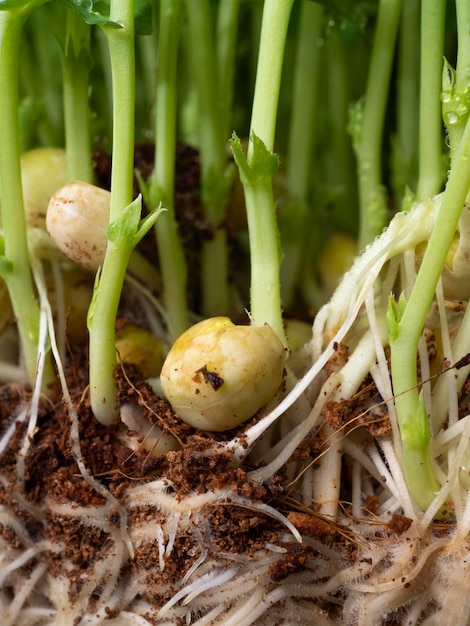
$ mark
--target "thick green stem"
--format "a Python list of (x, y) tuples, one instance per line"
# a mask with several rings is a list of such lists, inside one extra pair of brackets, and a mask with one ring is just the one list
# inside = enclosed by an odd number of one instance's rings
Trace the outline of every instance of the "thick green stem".
[(382, 155), (384, 123), (399, 20), (403, 0), (380, 0), (365, 99), (361, 135), (357, 150), (359, 182), (360, 220), (359, 247), (362, 249), (380, 233), (387, 223), (387, 205), (385, 192), (382, 183)]
[[(257, 171), (262, 162), (268, 160), (273, 151), (285, 43), (293, 0), (266, 0), (263, 11), (260, 44), (247, 159), (253, 175), (242, 180), (244, 185), (250, 242), (251, 266), (251, 316), (254, 324), (269, 323), (285, 346), (286, 342), (282, 319), (280, 293), (280, 272), (281, 254), (272, 187), (272, 170), (263, 166)], [(264, 146), (259, 155), (256, 153)]]
[(63, 74), (64, 78), (64, 108), (67, 166), (67, 180), (80, 180), (91, 183), (93, 179), (91, 152), (91, 142), (89, 96), (89, 69), (91, 64), (90, 49), (90, 27), (74, 10), (68, 10), (66, 16), (66, 31)]
[(424, 509), (429, 505), (435, 494), (437, 482), (431, 470), (428, 447), (430, 434), (426, 412), (419, 399), (416, 363), (418, 343), (434, 296), (435, 289), (442, 271), (448, 251), (453, 240), (470, 185), (470, 123), (467, 123), (464, 133), (454, 160), (435, 226), (429, 240), (419, 273), (405, 308), (391, 337), (391, 361), (393, 385), (398, 418), (402, 439), (405, 476), (411, 492), (419, 506)]
[(445, 172), (442, 155), (442, 110), (440, 98), (442, 83), (442, 74), (445, 27), (445, 10), (446, 0), (423, 0), (421, 11), (421, 66), (420, 89), (419, 138), (419, 175), (417, 193), (417, 200), (424, 200), (431, 197), (440, 191), (444, 178)]
[(186, 295), (187, 272), (184, 252), (178, 233), (178, 226), (175, 215), (174, 206), (175, 153), (176, 143), (177, 61), (178, 54), (179, 34), (181, 23), (181, 0), (161, 0), (160, 7), (158, 65), (156, 92), (156, 137), (155, 168), (149, 183), (150, 202), (154, 208), (161, 202), (166, 211), (155, 225), (160, 265), (163, 282), (164, 301), (168, 317), (169, 335), (172, 342), (185, 331), (189, 324)]
[(250, 138), (248, 150), (248, 162), (253, 158), (253, 133), (262, 141), (267, 149), (272, 152), (274, 148), (274, 142), (284, 51), (288, 25), (293, 4), (293, 0), (266, 0), (264, 5), (255, 88), (253, 100), (250, 133)]
[[(34, 293), (30, 265), (21, 179), (18, 107), (18, 86), (20, 41), (23, 24), (29, 10), (20, 8), (15, 10), (0, 10), (0, 94), (0, 134), (1, 138), (0, 161), (0, 186), (5, 258), (10, 267), (3, 277), (7, 284), (17, 324), (28, 377), (31, 382), (35, 380), (38, 354), (39, 311)], [(46, 360), (43, 382), (44, 387), (53, 380), (54, 375), (51, 361), (49, 356)]]
[[(106, 32), (109, 49), (113, 82), (113, 159), (111, 179), (111, 194), (110, 223), (118, 220), (127, 206), (131, 203), (133, 191), (134, 128), (135, 76), (134, 47), (134, 0), (111, 0), (110, 19), (123, 25), (120, 29), (107, 28)], [(89, 317), (90, 343), (90, 395), (91, 405), (96, 418), (103, 423), (110, 424), (117, 416), (117, 405), (114, 372), (116, 365), (115, 334), (115, 320), (128, 260), (127, 250), (116, 249), (112, 244), (108, 246), (93, 303), (93, 315)]]
[(114, 374), (117, 363), (115, 340), (115, 324), (116, 314), (119, 304), (121, 292), (118, 282), (125, 274), (129, 258), (129, 254), (123, 254), (121, 249), (108, 245), (105, 261), (95, 288), (94, 297), (90, 309), (88, 324), (90, 334), (89, 345), (90, 356), (89, 360), (90, 368), (90, 399), (93, 412), (96, 418), (102, 423), (107, 425), (116, 420), (118, 412)]

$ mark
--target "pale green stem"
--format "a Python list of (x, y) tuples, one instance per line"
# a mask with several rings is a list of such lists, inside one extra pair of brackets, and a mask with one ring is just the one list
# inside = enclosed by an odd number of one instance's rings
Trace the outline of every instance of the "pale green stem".
[(218, 7), (216, 36), (217, 58), (218, 63), (217, 67), (219, 102), (219, 115), (221, 134), (227, 142), (232, 130), (231, 125), (231, 119), (234, 83), (236, 43), (237, 26), (240, 0), (221, 0)]
[(392, 168), (394, 193), (397, 198), (403, 198), (407, 187), (415, 191), (417, 182), (418, 156), (419, 92), (420, 61), (419, 56), (419, 41), (417, 37), (420, 27), (420, 0), (409, 0), (403, 4), (400, 26), (398, 52), (396, 114), (397, 120), (396, 141), (393, 146), (394, 150), (393, 155)]
[(312, 178), (311, 166), (312, 162), (317, 99), (318, 81), (320, 66), (320, 47), (319, 42), (323, 20), (323, 7), (308, 0), (302, 0), (299, 18), (299, 30), (294, 69), (294, 79), (288, 138), (287, 167), (288, 203), (282, 208), (279, 217), (279, 225), (281, 233), (281, 241), (284, 254), (281, 267), (281, 291), (283, 304), (288, 308), (292, 303), (305, 257), (305, 244), (307, 240), (307, 227), (308, 209), (307, 200)]
[(90, 310), (93, 306), (93, 314), (89, 314), (88, 323), (90, 334), (89, 344), (90, 386), (90, 401), (94, 415), (102, 424), (109, 425), (117, 419), (118, 410), (114, 375), (117, 363), (115, 341), (115, 321), (120, 299), (122, 284), (130, 255), (108, 243), (104, 264), (95, 291)]
[(192, 43), (191, 54), (198, 96), (199, 148), (200, 146), (202, 199), (205, 218), (213, 230), (212, 238), (203, 242), (201, 262), (202, 308), (204, 316), (229, 314), (228, 265), (228, 255), (226, 245), (226, 232), (223, 224), (226, 214), (229, 187), (226, 172), (227, 162), (225, 148), (228, 137), (224, 136), (220, 116), (220, 103), (214, 40), (212, 31), (211, 10), (208, 0), (186, 0), (186, 6)]
[(421, 11), (421, 59), (419, 133), (419, 173), (417, 193), (417, 200), (424, 200), (430, 198), (441, 190), (445, 174), (442, 153), (442, 110), (440, 97), (442, 85), (442, 74), (445, 27), (445, 10), (446, 0), (422, 0)]
[(387, 205), (385, 192), (382, 183), (382, 165), (383, 131), (390, 80), (395, 51), (395, 47), (402, 0), (380, 0), (366, 91), (361, 137), (357, 152), (359, 181), (360, 218), (359, 249), (363, 248), (381, 232), (387, 223)]
[[(285, 346), (286, 341), (282, 318), (280, 294), (280, 271), (281, 255), (272, 186), (272, 178), (269, 174), (258, 177), (255, 176), (252, 183), (244, 183), (250, 243), (251, 267), (251, 316), (254, 324), (269, 323)], [(247, 158), (249, 165), (253, 167), (254, 147), (254, 134), (260, 139), (269, 152), (273, 151), (285, 43), (293, 0), (266, 0), (263, 11), (260, 43)]]
[(456, 0), (458, 48), (457, 66), (455, 72), (449, 67), (445, 68), (443, 74), (443, 85), (442, 102), (443, 116), (446, 127), (450, 149), (451, 163), (458, 148), (469, 114), (470, 106), (470, 4), (467, 0)]
[[(458, 41), (458, 55), (456, 69), (456, 89), (464, 91), (469, 89), (470, 83), (470, 3), (465, 0), (456, 0), (457, 21)], [(468, 91), (466, 93), (468, 98)]]
[(470, 123), (467, 122), (463, 136), (454, 160), (440, 210), (413, 288), (398, 326), (397, 337), (391, 341), (391, 362), (393, 386), (398, 419), (403, 443), (403, 459), (405, 476), (413, 497), (421, 508), (425, 509), (433, 499), (437, 486), (437, 482), (432, 472), (429, 456), (429, 430), (427, 416), (420, 406), (416, 364), (417, 346), (433, 299), (436, 286), (442, 271), (449, 248), (453, 240), (470, 185)]
[[(1, 213), (3, 226), (4, 244), (4, 256), (11, 265), (11, 269), (3, 275), (7, 285), (16, 319), (28, 377), (31, 383), (35, 380), (38, 355), (39, 310), (34, 293), (30, 265), (21, 178), (18, 106), (19, 53), (22, 28), (29, 10), (0, 10), (0, 94), (0, 125), (1, 129), (0, 172)], [(43, 380), (44, 388), (54, 379), (52, 363), (48, 355), (46, 361)]]
[[(106, 32), (109, 49), (113, 82), (113, 161), (111, 179), (111, 192), (110, 223), (118, 219), (124, 210), (132, 202), (133, 188), (135, 79), (134, 42), (134, 0), (111, 0), (110, 19), (123, 25), (120, 29), (107, 28)], [(90, 343), (90, 400), (95, 417), (104, 424), (109, 424), (117, 418), (118, 412), (114, 374), (116, 366), (115, 335), (115, 321), (121, 292), (127, 266), (128, 254), (109, 243), (93, 303), (93, 315), (89, 317)]]
[(252, 159), (253, 143), (253, 133), (262, 141), (267, 149), (272, 152), (274, 148), (274, 143), (284, 51), (288, 25), (293, 4), (293, 0), (266, 0), (264, 5), (255, 88), (253, 100), (250, 133), (250, 139), (248, 149), (248, 161)]
[(328, 57), (325, 62), (328, 73), (329, 91), (328, 89), (326, 120), (331, 132), (325, 152), (325, 178), (323, 185), (339, 189), (333, 200), (332, 217), (333, 225), (340, 230), (356, 233), (358, 224), (356, 195), (357, 191), (357, 180), (355, 168), (355, 161), (347, 128), (350, 97), (348, 82), (348, 78), (350, 71), (348, 50), (341, 39), (336, 38), (325, 46), (324, 54)]
[(159, 57), (156, 90), (156, 137), (155, 168), (148, 185), (153, 209), (161, 202), (166, 211), (155, 224), (160, 265), (163, 282), (163, 294), (169, 325), (168, 329), (171, 343), (186, 330), (189, 324), (186, 295), (187, 271), (184, 253), (179, 234), (174, 208), (174, 188), (175, 166), (177, 93), (177, 63), (180, 25), (181, 19), (181, 0), (161, 0), (160, 7), (159, 38)]
[(88, 57), (90, 53), (90, 26), (84, 22), (80, 15), (73, 10), (67, 10), (66, 17), (66, 32), (64, 58), (64, 84), (63, 88), (67, 167), (67, 180), (81, 180), (89, 183), (93, 182), (93, 174), (91, 154), (91, 141), (89, 95), (89, 74)]
[(319, 41), (323, 24), (323, 7), (309, 0), (303, 0), (300, 8), (298, 41), (294, 69), (294, 79), (289, 129), (288, 146), (287, 172), (289, 195), (298, 199), (305, 200), (311, 184), (312, 145), (314, 133), (319, 71), (320, 67), (320, 46)]

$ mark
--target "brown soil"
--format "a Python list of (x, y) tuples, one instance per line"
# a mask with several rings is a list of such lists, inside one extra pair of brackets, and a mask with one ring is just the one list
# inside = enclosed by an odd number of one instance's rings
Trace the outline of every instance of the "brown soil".
[[(247, 479), (245, 468), (233, 465), (230, 453), (204, 455), (215, 441), (226, 439), (230, 434), (199, 433), (176, 418), (166, 400), (156, 396), (148, 385), (139, 381), (138, 372), (119, 370), (118, 377), (120, 402), (134, 402), (143, 407), (145, 418), (177, 437), (182, 444), (182, 449), (155, 458), (144, 451), (135, 452), (119, 442), (119, 433), (127, 429), (124, 425), (104, 427), (95, 420), (91, 412), (86, 387), (85, 362), (74, 361), (68, 373), (68, 386), (78, 414), (81, 452), (88, 472), (122, 504), (129, 487), (152, 482), (157, 478), (168, 480), (171, 485), (170, 493), (179, 500), (191, 495), (229, 488), (231, 493), (256, 503), (267, 503), (282, 511), (304, 536), (314, 537), (339, 551), (346, 563), (355, 558), (355, 543), (347, 530), (333, 525), (308, 510), (299, 510), (299, 504), (285, 493), (281, 480), (275, 481), (270, 492), (265, 486), (254, 487)], [(76, 583), (77, 592), (83, 579), (110, 550), (110, 538), (107, 530), (83, 524), (79, 519), (53, 511), (62, 503), (76, 507), (105, 506), (105, 497), (82, 477), (72, 446), (71, 421), (58, 382), (49, 397), (41, 402), (37, 427), (24, 462), (24, 482), (20, 480), (17, 460), (24, 442), (27, 421), (17, 422), (14, 436), (0, 458), (0, 504), (12, 511), (27, 531), (28, 540), (33, 543), (46, 539), (61, 547), (60, 552), (44, 552), (41, 557), (55, 576), (65, 575)], [(281, 540), (287, 529), (270, 515), (228, 500), (209, 505), (204, 511), (209, 529), (211, 549), (235, 556), (249, 556)], [(151, 572), (151, 588), (160, 589), (160, 582), (167, 590), (146, 598), (158, 609), (170, 598), (174, 587), (195, 561), (199, 554), (197, 538), (187, 533), (176, 537), (173, 551), (160, 572), (158, 548), (145, 543), (136, 546), (134, 557), (127, 560), (120, 574)], [(0, 428), (5, 431), (18, 411), (28, 406), (31, 400), (29, 392), (11, 383), (0, 388)], [(294, 572), (301, 570), (315, 555), (311, 547), (301, 545), (271, 566), (272, 581), (278, 582)], [(130, 529), (151, 520), (157, 523), (161, 516), (158, 507), (145, 506), (133, 508), (127, 520)], [(27, 548), (9, 526), (1, 525), (1, 534), (17, 549)], [(108, 521), (111, 525), (119, 523), (119, 515), (110, 513)], [(400, 532), (400, 522), (396, 521), (390, 531)]]
[[(101, 562), (105, 561), (116, 548), (116, 536), (131, 538), (119, 565), (118, 580), (140, 580), (141, 588), (134, 598), (150, 607), (146, 616), (151, 624), (159, 624), (158, 611), (180, 589), (190, 569), (207, 560), (229, 570), (234, 562), (248, 563), (258, 555), (278, 550), (280, 555), (267, 569), (269, 582), (274, 586), (308, 570), (328, 549), (337, 555), (340, 570), (358, 562), (362, 539), (348, 528), (333, 523), (302, 503), (294, 482), (283, 475), (274, 476), (266, 485), (254, 485), (248, 478), (249, 465), (236, 463), (228, 450), (217, 452), (217, 445), (230, 440), (235, 432), (202, 433), (180, 422), (165, 399), (157, 396), (134, 367), (120, 367), (116, 374), (120, 404), (139, 405), (145, 420), (175, 437), (182, 447), (158, 457), (126, 445), (124, 436), (138, 438), (123, 424), (104, 427), (95, 420), (89, 406), (87, 353), (71, 344), (67, 369), (67, 384), (74, 410), (66, 403), (58, 380), (47, 399), (41, 399), (36, 427), (29, 441), (26, 435), (32, 399), (30, 391), (14, 383), (0, 387), (0, 429), (3, 434), (14, 424), (14, 432), (0, 456), (0, 506), (12, 513), (25, 533), (0, 520), (0, 534), (8, 546), (19, 552), (48, 539), (51, 546), (19, 569), (26, 578), (38, 563), (44, 563), (49, 576), (68, 580), (69, 603), (73, 605)], [(198, 254), (203, 238), (211, 236), (211, 227), (202, 220), (199, 199), (199, 169), (196, 152), (185, 146), (178, 147), (178, 160), (185, 175), (176, 178), (176, 205), (182, 235), (196, 289), (188, 295), (192, 306), (197, 309)], [(333, 429), (346, 433), (360, 428), (364, 445), (374, 445), (374, 438), (386, 437), (391, 427), (372, 380), (366, 380), (356, 395), (345, 403), (328, 403), (323, 420)], [(168, 528), (168, 515), (156, 501), (131, 502), (133, 490), (143, 485), (153, 488), (157, 482), (174, 503), (183, 504), (201, 494), (222, 494), (186, 515), (185, 522), (174, 531), (172, 549), (163, 552), (155, 529), (149, 536), (148, 527)], [(370, 523), (372, 530), (364, 541), (371, 541), (376, 530), (377, 541), (400, 537), (410, 529), (411, 519), (395, 514), (386, 525), (374, 518), (377, 501), (369, 495), (361, 524)], [(297, 464), (299, 476), (309, 466), (319, 464), (326, 445), (320, 430), (310, 433), (296, 451), (292, 460)], [(141, 145), (136, 151), (136, 165), (144, 178), (150, 173), (154, 146)], [(341, 620), (342, 592), (338, 591), (317, 607), (323, 614)], [(109, 184), (109, 158), (103, 153), (96, 153), (96, 167), (102, 186)], [(89, 593), (88, 611), (99, 605), (101, 589), (107, 582), (98, 578), (98, 586)], [(345, 474), (340, 498), (346, 514), (350, 506), (349, 477)], [(277, 511), (302, 534), (303, 543), (296, 542), (283, 520), (272, 515), (271, 510)], [(329, 366), (332, 371), (347, 359), (347, 349), (341, 345)], [(155, 258), (152, 238), (145, 239), (143, 251)], [(105, 607), (110, 619), (124, 607)], [(89, 516), (94, 507), (100, 514), (94, 521)], [(23, 420), (16, 417), (25, 409)], [(15, 594), (13, 587), (5, 592)]]

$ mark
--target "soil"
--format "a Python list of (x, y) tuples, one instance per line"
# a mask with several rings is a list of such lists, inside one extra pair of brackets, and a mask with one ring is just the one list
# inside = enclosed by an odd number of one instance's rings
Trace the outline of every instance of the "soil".
[[(66, 376), (71, 405), (66, 402), (59, 380), (40, 402), (33, 434), (27, 435), (29, 417), (34, 411), (31, 391), (15, 383), (0, 387), (0, 432), (12, 432), (0, 454), (0, 533), (4, 551), (18, 555), (43, 544), (47, 547), (16, 567), (18, 576), (3, 587), (13, 598), (22, 584), (42, 565), (47, 574), (49, 589), (38, 603), (42, 608), (55, 604), (51, 588), (65, 580), (65, 603), (70, 609), (69, 625), (84, 624), (87, 616), (100, 616), (111, 622), (122, 613), (144, 616), (148, 624), (182, 624), (209, 614), (218, 606), (209, 593), (195, 609), (175, 610), (168, 619), (159, 613), (184, 586), (200, 572), (200, 581), (212, 571), (220, 571), (221, 581), (239, 566), (241, 590), (250, 571), (266, 560), (266, 566), (255, 578), (266, 591), (263, 600), (284, 586), (298, 585), (290, 596), (279, 596), (264, 613), (266, 621), (246, 621), (251, 624), (343, 623), (342, 608), (349, 600), (342, 584), (313, 601), (303, 591), (304, 574), (321, 586), (332, 576), (330, 562), (335, 562), (335, 571), (372, 572), (372, 549), (386, 541), (411, 541), (412, 520), (395, 512), (387, 522), (377, 519), (377, 497), (368, 494), (360, 521), (351, 515), (350, 477), (345, 466), (340, 499), (348, 525), (339, 525), (303, 504), (294, 480), (283, 471), (261, 486), (249, 481), (250, 461), (240, 464), (223, 445), (237, 432), (202, 433), (179, 421), (165, 398), (157, 396), (136, 367), (121, 365), (116, 373), (120, 405), (137, 405), (145, 421), (177, 439), (180, 448), (155, 457), (139, 444), (139, 437), (122, 423), (106, 427), (95, 421), (89, 405), (87, 351), (70, 340)], [(327, 404), (323, 422), (339, 433), (360, 432), (363, 447), (374, 446), (377, 439), (388, 437), (391, 423), (372, 380), (368, 378), (352, 399)], [(178, 146), (178, 161), (187, 175), (176, 177), (177, 213), (191, 271), (198, 275), (198, 252), (204, 237), (211, 237), (211, 227), (201, 218), (197, 153), (186, 146)], [(299, 476), (310, 466), (319, 466), (327, 443), (319, 430), (309, 433), (292, 457)], [(153, 145), (141, 145), (136, 151), (136, 166), (145, 178), (151, 168)], [(96, 167), (102, 186), (109, 184), (109, 157), (97, 151)], [(328, 367), (333, 371), (348, 359), (346, 346), (339, 346)], [(387, 625), (404, 623), (404, 613), (397, 609), (381, 623)], [(451, 524), (433, 528), (435, 535), (446, 536), (452, 531)], [(234, 587), (226, 612), (237, 603), (238, 589)], [(145, 254), (154, 255), (152, 239), (143, 242)], [(197, 309), (197, 288), (188, 296)], [(291, 534), (292, 526), (301, 534), (301, 543)], [(415, 588), (403, 578), (403, 585), (408, 585), (411, 598)]]
[[(7, 524), (0, 524), (1, 534), (14, 550), (20, 551), (45, 540), (58, 549), (46, 550), (22, 568), (25, 577), (36, 563), (43, 563), (51, 577), (69, 580), (69, 603), (78, 602), (84, 585), (102, 560), (108, 558), (113, 542), (111, 529), (122, 523), (122, 511), (131, 488), (162, 481), (168, 484), (167, 493), (178, 502), (212, 492), (224, 492), (224, 497), (210, 501), (202, 510), (192, 526), (175, 535), (173, 548), (162, 564), (162, 554), (156, 541), (134, 541), (134, 554), (124, 558), (118, 575), (122, 578), (136, 578), (146, 583), (139, 596), (150, 609), (147, 618), (151, 624), (163, 623), (155, 616), (181, 586), (181, 581), (201, 557), (201, 535), (207, 535), (202, 541), (206, 549), (224, 559), (254, 559), (269, 546), (283, 546), (283, 551), (266, 572), (274, 586), (310, 568), (319, 553), (312, 541), (334, 551), (345, 568), (356, 563), (360, 556), (359, 539), (350, 528), (332, 523), (301, 503), (296, 493), (278, 475), (269, 485), (255, 486), (247, 478), (248, 467), (234, 465), (231, 453), (212, 454), (214, 444), (228, 439), (233, 433), (201, 433), (179, 421), (166, 400), (156, 395), (135, 368), (119, 369), (117, 375), (120, 404), (131, 403), (141, 406), (145, 419), (176, 437), (182, 446), (180, 450), (154, 457), (144, 450), (133, 450), (122, 443), (121, 434), (130, 435), (124, 425), (102, 426), (93, 418), (87, 393), (87, 360), (74, 355), (67, 373), (67, 384), (77, 413), (81, 454), (87, 471), (101, 486), (100, 490), (81, 473), (73, 446), (73, 424), (59, 384), (55, 385), (49, 397), (41, 401), (36, 429), (24, 459), (24, 482), (19, 479), (18, 459), (25, 440), (27, 420), (17, 421), (14, 435), (0, 457), (0, 505), (11, 511), (26, 531), (26, 541)], [(21, 409), (31, 405), (31, 393), (15, 384), (0, 387), (1, 430), (5, 432)], [(128, 509), (126, 522), (128, 535), (151, 524), (165, 524), (162, 508), (147, 503)], [(107, 517), (108, 527), (95, 526), (84, 518), (74, 517), (69, 508), (102, 508), (109, 504), (101, 489), (108, 491), (115, 502)], [(395, 514), (388, 524), (377, 526), (377, 537), (398, 537), (409, 529), (412, 520)], [(341, 429), (362, 412), (362, 401), (356, 400), (356, 406), (328, 407), (327, 415), (335, 414), (334, 423)], [(294, 456), (307, 465), (321, 455), (322, 443), (317, 437), (305, 440)], [(281, 512), (302, 534), (303, 544), (296, 543), (292, 536), (286, 540), (286, 526), (266, 512), (252, 506), (266, 504)], [(322, 605), (322, 609), (333, 619), (344, 600), (336, 596)], [(372, 499), (363, 517), (374, 524), (374, 503)], [(93, 611), (93, 602), (99, 603), (99, 589), (90, 594), (88, 610)], [(348, 503), (347, 484), (345, 479), (341, 501)], [(371, 385), (365, 382), (364, 389), (370, 402)]]

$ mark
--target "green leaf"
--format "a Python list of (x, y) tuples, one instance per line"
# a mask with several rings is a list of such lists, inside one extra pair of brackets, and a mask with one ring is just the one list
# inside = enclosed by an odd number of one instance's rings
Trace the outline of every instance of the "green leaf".
[[(75, 10), (84, 20), (88, 24), (93, 25), (104, 26), (112, 28), (122, 28), (122, 25), (117, 22), (110, 20), (110, 0), (56, 0), (71, 9)], [(135, 20), (134, 28), (137, 35), (150, 35), (153, 29), (152, 8), (150, 0), (135, 0), (134, 18)], [(9, 4), (15, 4), (15, 0), (0, 0)], [(44, 2), (49, 0), (36, 0), (36, 2)]]
[(267, 176), (272, 177), (279, 167), (279, 160), (278, 156), (267, 149), (263, 141), (254, 133), (252, 133), (253, 152), (251, 162), (250, 164), (254, 174), (260, 178)]
[(236, 164), (239, 169), (241, 177), (251, 179), (251, 170), (247, 160), (242, 146), (241, 141), (234, 131), (230, 140), (231, 149)]
[(110, 223), (106, 232), (108, 240), (117, 246), (132, 247), (132, 243), (138, 228), (140, 220), (142, 208), (142, 197), (140, 194), (132, 203), (128, 205), (117, 219)]
[(31, 10), (50, 0), (0, 0), (0, 11), (5, 10), (14, 10), (27, 9)]
[(93, 25), (106, 26), (112, 28), (123, 28), (120, 24), (109, 19), (109, 1), (99, 0), (95, 3), (94, 0), (58, 0), (59, 2), (76, 11), (84, 20), (88, 24)]
[(396, 301), (393, 295), (390, 295), (388, 301), (388, 305), (385, 317), (387, 329), (391, 342), (397, 339), (400, 329), (399, 325), (405, 311), (407, 303), (403, 292), (400, 296), (398, 301)]
[(262, 140), (252, 132), (253, 153), (250, 163), (245, 156), (241, 142), (237, 135), (234, 132), (230, 141), (235, 162), (239, 169), (242, 180), (246, 180), (251, 186), (256, 181), (265, 178), (272, 177), (279, 167), (279, 159), (277, 155), (269, 151)]
[(422, 450), (425, 454), (430, 438), (429, 421), (425, 406), (423, 392), (419, 394), (418, 400), (417, 413), (400, 425), (400, 429), (403, 442), (409, 448), (416, 450)]
[(117, 247), (133, 249), (151, 228), (160, 214), (165, 209), (158, 208), (154, 210), (141, 221), (142, 201), (142, 195), (139, 195), (134, 201), (125, 208), (121, 216), (112, 222), (109, 226), (106, 232), (108, 240)]

